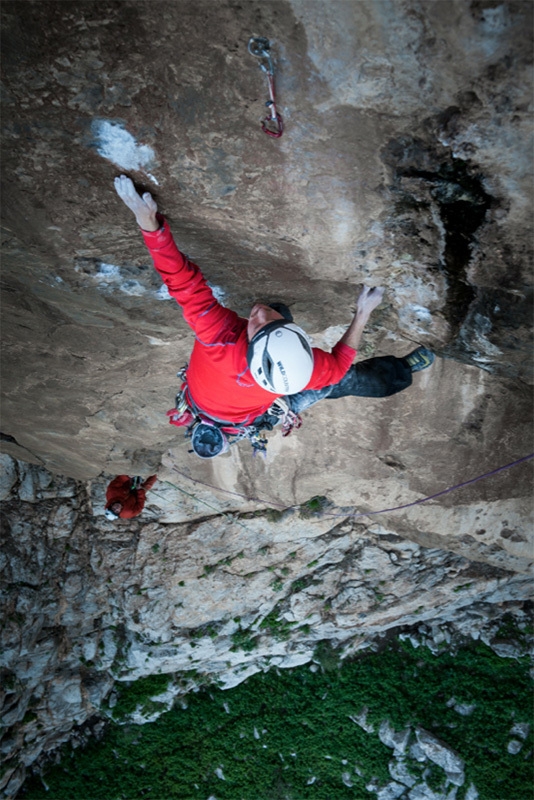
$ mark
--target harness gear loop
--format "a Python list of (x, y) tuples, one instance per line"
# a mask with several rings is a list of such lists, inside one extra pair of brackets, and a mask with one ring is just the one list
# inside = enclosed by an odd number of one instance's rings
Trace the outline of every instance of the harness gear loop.
[[(269, 94), (270, 98), (265, 105), (270, 110), (270, 114), (261, 121), (262, 129), (266, 134), (273, 138), (280, 138), (283, 133), (283, 121), (281, 116), (277, 111), (276, 106), (274, 82), (274, 66), (270, 51), (270, 43), (268, 39), (264, 37), (251, 37), (248, 44), (248, 52), (255, 57), (266, 60), (267, 66), (263, 63), (260, 63), (260, 68), (266, 74), (268, 81)], [(269, 123), (274, 129), (267, 127)]]
[(282, 425), (282, 436), (285, 437), (291, 434), (292, 430), (297, 430), (302, 426), (303, 422), (300, 415), (292, 411), (288, 402), (284, 397), (279, 397), (274, 402), (269, 409), (267, 413), (279, 418)]
[(235, 424), (214, 419), (199, 409), (195, 404), (188, 391), (186, 376), (186, 366), (177, 374), (183, 381), (180, 391), (176, 394), (175, 407), (167, 412), (170, 424), (186, 428), (185, 437), (190, 439), (194, 449), (188, 452), (194, 452), (202, 458), (210, 458), (226, 452), (229, 446), (242, 440), (248, 438), (251, 444), (254, 456), (259, 453), (265, 456), (266, 452), (267, 439), (261, 436), (261, 427), (256, 424)]

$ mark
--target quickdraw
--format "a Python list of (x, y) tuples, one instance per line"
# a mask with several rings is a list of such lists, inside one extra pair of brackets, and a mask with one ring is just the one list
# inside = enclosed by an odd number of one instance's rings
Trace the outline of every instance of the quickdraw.
[[(268, 39), (264, 37), (251, 37), (248, 44), (248, 50), (250, 54), (257, 58), (266, 60), (267, 66), (264, 63), (260, 63), (261, 70), (267, 75), (270, 99), (264, 104), (270, 109), (270, 114), (263, 119), (261, 123), (263, 131), (272, 138), (280, 138), (283, 133), (283, 121), (281, 115), (277, 112), (275, 99), (274, 78), (274, 66), (270, 51), (270, 43)], [(270, 129), (267, 124), (272, 126)]]

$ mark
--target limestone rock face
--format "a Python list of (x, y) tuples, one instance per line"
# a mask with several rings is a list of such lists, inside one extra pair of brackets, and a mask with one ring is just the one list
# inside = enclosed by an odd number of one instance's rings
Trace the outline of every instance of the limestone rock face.
[[(532, 563), (531, 480), (532, 426), (531, 382), (532, 221), (531, 104), (532, 5), (524, 2), (473, 2), (257, 0), (154, 4), (143, 0), (71, 3), (6, 0), (1, 5), (3, 41), (2, 396), (0, 495), (4, 508), (5, 625), (2, 631), (7, 770), (2, 779), (7, 796), (15, 795), (28, 765), (71, 735), (72, 725), (91, 718), (109, 697), (114, 682), (161, 672), (202, 672), (230, 687), (256, 670), (309, 662), (319, 641), (330, 640), (348, 655), (397, 627), (420, 625), (420, 636), (436, 647), (454, 630), (493, 641), (499, 613), (522, 608)], [(159, 282), (133, 219), (112, 190), (113, 177), (124, 172), (155, 196), (183, 251), (201, 266), (218, 299), (245, 317), (254, 301), (284, 301), (318, 346), (331, 348), (351, 320), (359, 284), (386, 286), (385, 299), (366, 329), (359, 358), (385, 354), (404, 355), (421, 342), (435, 351), (437, 360), (405, 392), (387, 399), (347, 398), (317, 405), (305, 413), (303, 428), (284, 440), (278, 430), (270, 432), (267, 459), (254, 459), (246, 441), (210, 463), (192, 457), (182, 432), (166, 422), (194, 337)], [(115, 474), (160, 475), (142, 518), (113, 525), (102, 516), (105, 485)], [(277, 100), (286, 127), (282, 139), (271, 139), (261, 131), (268, 83), (246, 46), (252, 34), (269, 38), (275, 60)], [(518, 654), (514, 641), (493, 642), (504, 657)], [(171, 698), (195, 682), (186, 678), (169, 689)]]
[[(138, 709), (130, 718), (137, 723), (149, 722), (200, 681), (215, 680), (228, 689), (256, 672), (273, 667), (291, 667), (328, 657), (329, 645), (343, 658), (374, 645), (377, 640), (402, 627), (415, 646), (424, 643), (437, 652), (458, 637), (479, 637), (507, 657), (520, 655), (517, 641), (495, 639), (503, 613), (511, 613), (521, 623), (531, 577), (465, 558), (449, 550), (425, 547), (327, 506), (318, 509), (311, 503), (282, 512), (267, 508), (248, 512), (235, 507), (217, 510), (217, 495), (188, 496), (200, 509), (189, 508), (187, 520), (168, 521), (166, 508), (180, 504), (186, 483), (155, 487), (142, 518), (112, 524), (101, 514), (104, 480), (89, 484), (60, 478), (43, 469), (2, 456), (4, 483), (13, 483), (3, 502), (1, 671), (4, 772), (2, 786), (7, 797), (13, 797), (24, 778), (25, 768), (72, 736), (75, 726), (94, 720), (114, 707), (113, 684), (161, 673), (170, 675), (167, 690), (157, 697), (158, 711)], [(460, 781), (461, 769), (446, 761), (437, 744), (417, 734), (425, 753)], [(379, 737), (400, 756), (407, 746), (408, 737), (383, 725)], [(366, 729), (365, 710), (353, 721)], [(210, 515), (201, 504), (211, 504)]]
[[(403, 396), (385, 401), (347, 401), (316, 410), (296, 444), (276, 442), (270, 452), (284, 451), (284, 485), (310, 494), (314, 476), (332, 472), (331, 489), (350, 471), (358, 496), (366, 491), (357, 480), (369, 475), (391, 494), (402, 475), (418, 490), (427, 480), (433, 489), (459, 476), (473, 477), (472, 467), (493, 468), (529, 451), (530, 302), (532, 294), (529, 262), (532, 197), (529, 100), (531, 95), (532, 7), (527, 3), (346, 2), (312, 3), (304, 1), (166, 3), (160, 16), (149, 2), (2, 3), (4, 87), (3, 378), (3, 429), (6, 449), (13, 455), (80, 479), (129, 470), (134, 460), (148, 469), (177, 438), (163, 416), (176, 395), (176, 372), (187, 360), (193, 337), (156, 278), (132, 217), (112, 191), (112, 178), (123, 170), (154, 193), (183, 250), (200, 264), (222, 301), (246, 316), (255, 299), (284, 300), (319, 345), (332, 346), (350, 320), (358, 283), (384, 284), (388, 291), (368, 330), (360, 355), (405, 353), (420, 341), (438, 352), (437, 364)], [(253, 33), (272, 41), (279, 109), (286, 123), (283, 138), (274, 141), (260, 130), (268, 84), (246, 44)], [(279, 482), (260, 473), (247, 477), (251, 493), (281, 491)]]

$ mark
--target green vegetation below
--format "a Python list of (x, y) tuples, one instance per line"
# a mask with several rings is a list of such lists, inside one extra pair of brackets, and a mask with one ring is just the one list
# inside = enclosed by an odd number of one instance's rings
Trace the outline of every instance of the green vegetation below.
[(166, 675), (151, 675), (136, 681), (131, 684), (119, 682), (115, 683), (115, 689), (118, 695), (118, 699), (111, 712), (114, 719), (119, 720), (125, 716), (134, 713), (138, 707), (145, 713), (150, 713), (157, 710), (157, 706), (161, 706), (164, 704), (152, 702), (151, 697), (165, 692), (171, 680), (170, 676)]
[[(433, 655), (429, 650), (394, 641), (387, 649), (335, 666), (334, 650), (322, 647), (321, 655), (329, 668), (313, 672), (307, 667), (256, 674), (232, 690), (223, 691), (211, 686), (186, 696), (187, 709), (177, 707), (146, 726), (110, 724), (104, 739), (81, 750), (64, 747), (61, 763), (44, 771), (48, 792), (38, 776), (29, 778), (20, 796), (33, 800), (48, 798), (55, 800), (135, 800), (146, 797), (162, 800), (215, 797), (219, 800), (346, 800), (377, 797), (364, 788), (373, 776), (382, 785), (391, 780), (387, 767), (393, 752), (381, 743), (376, 732), (381, 721), (387, 719), (398, 730), (417, 724), (437, 736), (465, 760), (465, 784), (458, 789), (457, 800), (462, 800), (471, 781), (476, 785), (480, 800), (531, 800), (533, 732), (516, 756), (506, 752), (513, 723), (531, 721), (531, 683), (527, 660), (501, 659), (483, 644), (471, 645), (456, 652)], [(433, 764), (426, 776), (434, 791), (444, 787), (445, 773)], [(368, 706), (367, 722), (375, 725), (375, 733), (368, 734), (348, 717), (358, 714)], [(477, 706), (469, 716), (462, 716), (446, 704), (453, 696), (457, 702)], [(408, 761), (409, 769), (419, 776), (423, 767), (414, 761)], [(343, 784), (343, 773), (350, 773), (352, 788)]]

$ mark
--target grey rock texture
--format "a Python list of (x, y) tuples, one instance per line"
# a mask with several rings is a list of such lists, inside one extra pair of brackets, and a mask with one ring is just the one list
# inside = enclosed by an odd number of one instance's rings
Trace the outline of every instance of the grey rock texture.
[[(521, 624), (531, 585), (529, 576), (470, 560), (449, 551), (423, 547), (394, 534), (382, 535), (345, 514), (340, 520), (298, 506), (282, 513), (271, 510), (191, 515), (187, 521), (164, 521), (165, 511), (155, 503), (169, 504), (172, 497), (155, 495), (144, 517), (113, 524), (97, 513), (92, 500), (100, 494), (94, 485), (56, 477), (47, 470), (3, 457), (4, 475), (16, 477), (10, 492), (4, 499), (1, 549), (3, 626), (0, 633), (4, 772), (3, 788), (10, 798), (24, 779), (24, 769), (74, 735), (72, 729), (88, 721), (94, 729), (100, 712), (109, 714), (115, 703), (114, 683), (161, 673), (170, 675), (167, 690), (155, 697), (159, 710), (139, 708), (131, 716), (132, 723), (148, 722), (201, 682), (216, 680), (223, 687), (232, 687), (262, 669), (298, 666), (317, 658), (317, 644), (328, 640), (343, 658), (373, 647), (400, 627), (411, 626), (409, 636), (415, 645), (432, 643), (435, 650), (454, 647), (457, 637), (481, 639), (498, 648), (504, 640), (494, 640), (503, 614), (512, 613)], [(459, 785), (461, 772), (454, 758), (425, 732), (416, 732), (421, 761), (432, 759), (446, 770), (449, 780)], [(379, 738), (401, 759), (409, 746), (410, 731), (396, 731), (385, 721), (380, 727)], [(365, 708), (352, 721), (369, 731)], [(522, 737), (525, 732), (514, 727), (510, 736)], [(179, 503), (180, 490), (174, 489), (174, 504)], [(517, 641), (508, 642), (519, 655)], [(402, 773), (391, 773), (398, 783)]]
[(416, 728), (417, 741), (420, 747), (428, 759), (442, 768), (445, 772), (450, 782), (458, 786), (462, 786), (464, 782), (464, 763), (460, 756), (433, 735), (421, 728)]

